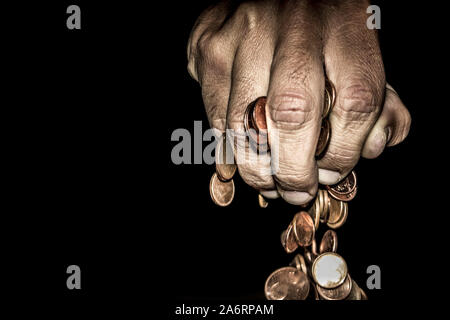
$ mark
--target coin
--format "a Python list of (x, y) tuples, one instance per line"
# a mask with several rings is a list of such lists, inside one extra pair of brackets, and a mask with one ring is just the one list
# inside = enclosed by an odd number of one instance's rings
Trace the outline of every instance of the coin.
[(306, 248), (304, 254), (305, 259), (308, 264), (308, 265), (312, 265), (314, 261), (315, 257), (310, 250), (306, 250)]
[(319, 295), (315, 284), (311, 281), (310, 280), (310, 285), (309, 298), (310, 298), (314, 300), (320, 300), (320, 296)]
[(309, 209), (308, 212), (311, 217), (312, 217), (314, 224), (315, 229), (318, 229), (320, 221), (320, 214), (321, 214), (320, 210), (320, 206), (319, 201), (317, 196), (313, 204)]
[(315, 232), (314, 222), (309, 214), (305, 211), (301, 211), (295, 215), (292, 223), (294, 232), (295, 239), (296, 239), (299, 246), (305, 247), (311, 245)]
[(310, 287), (310, 283), (305, 273), (293, 267), (285, 267), (275, 270), (267, 279), (265, 285), (265, 295), (268, 300), (305, 300), (309, 293)]
[(361, 300), (368, 300), (368, 298), (364, 290), (360, 288), (359, 287), (361, 294)]
[(320, 221), (320, 217), (323, 215), (324, 209), (324, 203), (323, 190), (319, 189), (317, 195), (317, 199), (319, 203), (319, 219), (316, 220)]
[(260, 194), (258, 194), (258, 202), (260, 207), (262, 208), (266, 208), (268, 205), (268, 203), (266, 199)]
[(224, 134), (222, 139), (220, 139), (216, 147), (216, 171), (219, 179), (224, 182), (228, 181), (232, 179), (236, 171), (237, 166), (234, 162), (233, 151), (232, 153), (232, 148), (226, 139), (226, 135)]
[(339, 286), (344, 282), (347, 275), (347, 266), (345, 260), (341, 256), (336, 253), (331, 252), (327, 252), (319, 255), (314, 261), (311, 272), (314, 280), (318, 285), (324, 288), (329, 289), (335, 288)]
[(297, 254), (294, 258), (290, 265), (294, 267), (299, 270), (300, 270), (306, 274), (307, 274), (308, 271), (304, 257), (300, 254)]
[(357, 181), (356, 174), (353, 170), (347, 177), (337, 184), (330, 186), (326, 186), (329, 193), (332, 197), (338, 200), (345, 201), (350, 201), (355, 197), (357, 189)]
[(265, 111), (266, 97), (260, 97), (249, 104), (244, 114), (244, 128), (250, 139), (259, 146), (263, 146), (267, 145), (267, 128)]
[(321, 287), (321, 286), (317, 284), (316, 287), (320, 297), (326, 300), (343, 300), (348, 297), (352, 289), (352, 280), (349, 275), (347, 275), (342, 284), (337, 287), (329, 289)]
[(336, 98), (336, 91), (334, 86), (332, 82), (327, 78), (325, 80), (325, 88), (326, 92), (328, 92), (330, 99), (330, 110), (334, 107)]
[(320, 158), (325, 152), (326, 149), (329, 143), (330, 138), (331, 134), (331, 127), (328, 119), (324, 119), (322, 122), (321, 129), (319, 136), (318, 142), (317, 143), (315, 156)]
[(320, 245), (319, 250), (320, 254), (327, 252), (336, 252), (337, 248), (338, 240), (336, 232), (332, 230), (327, 230), (323, 236)]
[(348, 215), (348, 205), (346, 202), (342, 202), (341, 200), (342, 209), (341, 214), (337, 222), (333, 223), (332, 223), (328, 221), (327, 224), (330, 228), (334, 229), (338, 229), (339, 228), (346, 222)]
[(330, 207), (330, 201), (329, 199), (328, 192), (322, 189), (324, 208), (322, 213), (321, 211), (320, 222), (325, 223), (327, 223), (326, 222), (328, 218)]
[(333, 224), (337, 223), (341, 218), (343, 213), (344, 207), (344, 202), (337, 200), (333, 198), (330, 198), (330, 206), (328, 218), (327, 223), (328, 225), (329, 223)]
[(354, 280), (352, 278), (352, 287), (351, 291), (347, 297), (346, 300), (361, 300), (361, 290)]
[(281, 238), (282, 245), (285, 250), (287, 253), (291, 253), (295, 251), (298, 247), (293, 231), (293, 224), (291, 223), (286, 230), (282, 233)]
[(325, 86), (324, 102), (324, 106), (322, 116), (322, 118), (326, 118), (328, 115), (330, 111), (332, 106), (331, 107), (332, 101), (331, 93)]
[(234, 197), (235, 189), (233, 180), (226, 182), (221, 181), (218, 177), (217, 173), (214, 173), (211, 178), (210, 183), (210, 196), (214, 203), (220, 206), (224, 207), (229, 205), (232, 201)]

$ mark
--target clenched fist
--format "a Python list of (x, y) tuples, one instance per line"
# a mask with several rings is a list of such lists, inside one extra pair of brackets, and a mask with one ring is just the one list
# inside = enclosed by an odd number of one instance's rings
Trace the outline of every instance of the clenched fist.
[[(277, 150), (278, 169), (273, 174), (270, 161), (260, 161), (257, 166), (250, 162), (238, 163), (239, 172), (246, 183), (259, 190), (268, 198), (282, 197), (291, 204), (304, 204), (314, 197), (319, 182), (323, 184), (334, 184), (347, 175), (357, 163), (361, 155), (366, 158), (375, 158), (388, 146), (392, 146), (402, 141), (408, 134), (411, 120), (409, 113), (392, 87), (386, 84), (382, 59), (375, 30), (371, 30), (366, 26), (368, 1), (360, 0), (295, 0), (289, 1), (267, 0), (239, 3), (223, 2), (208, 9), (201, 14), (192, 30), (188, 46), (188, 70), (192, 77), (200, 83), (204, 102), (210, 125), (223, 132), (228, 128), (242, 133), (244, 127), (243, 118), (247, 106), (258, 97), (267, 96), (266, 119), (270, 150)], [(332, 132), (328, 148), (320, 160), (316, 159), (315, 152), (320, 130), (324, 95), (325, 76), (334, 84), (336, 91), (336, 103), (329, 116)], [(272, 152), (257, 156), (273, 158)], [(251, 153), (247, 144), (241, 146)]]

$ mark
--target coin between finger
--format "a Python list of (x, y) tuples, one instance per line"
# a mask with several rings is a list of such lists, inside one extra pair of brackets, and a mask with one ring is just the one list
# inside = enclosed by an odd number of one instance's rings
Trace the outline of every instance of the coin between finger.
[(321, 129), (319, 136), (318, 142), (316, 147), (316, 151), (315, 155), (319, 158), (322, 157), (329, 143), (331, 134), (331, 127), (328, 119), (324, 119), (322, 122)]
[(235, 163), (234, 164), (234, 159), (233, 155), (232, 148), (229, 144), (226, 139), (226, 135), (224, 134), (222, 139), (220, 139), (216, 147), (216, 171), (219, 179), (224, 182), (228, 181), (232, 179), (236, 171), (237, 167)]

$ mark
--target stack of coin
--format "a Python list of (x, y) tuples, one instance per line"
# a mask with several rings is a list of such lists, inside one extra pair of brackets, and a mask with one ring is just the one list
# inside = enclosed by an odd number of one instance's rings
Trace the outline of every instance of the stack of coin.
[(235, 192), (235, 188), (233, 178), (237, 168), (234, 162), (234, 157), (232, 153), (232, 148), (227, 141), (225, 133), (216, 146), (216, 172), (212, 175), (209, 186), (211, 199), (212, 199), (214, 203), (222, 207), (227, 206), (232, 202)]

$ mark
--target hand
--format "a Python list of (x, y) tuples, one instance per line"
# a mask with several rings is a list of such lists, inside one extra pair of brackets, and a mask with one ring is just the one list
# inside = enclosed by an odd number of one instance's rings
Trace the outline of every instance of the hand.
[[(237, 6), (230, 2), (223, 2), (204, 11), (198, 19), (192, 31), (188, 46), (188, 70), (192, 77), (200, 83), (204, 102), (210, 125), (222, 131), (228, 128), (242, 132), (244, 111), (249, 103), (261, 96), (267, 96), (266, 113), (270, 150), (278, 150), (279, 169), (273, 175), (268, 161), (238, 164), (239, 173), (246, 183), (259, 190), (268, 198), (274, 198), (280, 195), (288, 202), (294, 204), (304, 204), (314, 197), (319, 182), (323, 184), (334, 184), (347, 175), (357, 163), (361, 155), (366, 158), (374, 158), (381, 154), (385, 146), (393, 146), (403, 141), (408, 134), (411, 120), (409, 113), (394, 90), (386, 84), (382, 59), (375, 30), (368, 29), (366, 25), (368, 2), (363, 0), (321, 1), (266, 1), (244, 2)], [(320, 129), (324, 90), (324, 72), (334, 85), (337, 93), (336, 102), (329, 116), (332, 133), (327, 151), (320, 160), (316, 160), (315, 151)], [(259, 157), (274, 157), (273, 152)]]

